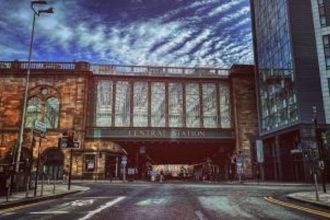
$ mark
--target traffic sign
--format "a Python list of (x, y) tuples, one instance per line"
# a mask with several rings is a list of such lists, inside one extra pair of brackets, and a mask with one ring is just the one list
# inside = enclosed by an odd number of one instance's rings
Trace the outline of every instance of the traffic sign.
[(35, 121), (34, 129), (40, 132), (45, 133), (47, 128), (47, 127), (46, 123), (42, 122), (38, 120)]
[(79, 149), (80, 147), (80, 141), (74, 141), (73, 144), (73, 148), (75, 149)]
[(59, 148), (64, 149), (68, 148), (68, 138), (66, 137), (62, 137), (60, 138), (59, 139)]

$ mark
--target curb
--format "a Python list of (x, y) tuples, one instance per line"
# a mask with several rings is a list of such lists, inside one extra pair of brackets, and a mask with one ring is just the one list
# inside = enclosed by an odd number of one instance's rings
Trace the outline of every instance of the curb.
[(75, 194), (81, 192), (83, 192), (83, 190), (77, 190), (73, 191), (65, 193), (55, 195), (47, 196), (32, 198), (26, 198), (16, 201), (11, 201), (5, 204), (0, 204), (0, 210), (1, 210), (18, 206), (20, 206), (35, 203), (42, 201), (54, 199), (65, 197), (65, 196)]
[(288, 208), (294, 209), (297, 210), (314, 215), (315, 215), (328, 219), (330, 219), (330, 213), (327, 211), (314, 209), (314, 208), (307, 207), (289, 202), (277, 199), (274, 199), (274, 198), (270, 196), (267, 196), (263, 198), (268, 202)]
[(290, 200), (296, 201), (309, 204), (315, 206), (320, 207), (318, 208), (323, 208), (329, 210), (330, 210), (330, 205), (328, 205), (312, 201), (308, 200), (306, 200), (298, 198), (293, 197), (289, 195), (287, 195), (284, 197)]

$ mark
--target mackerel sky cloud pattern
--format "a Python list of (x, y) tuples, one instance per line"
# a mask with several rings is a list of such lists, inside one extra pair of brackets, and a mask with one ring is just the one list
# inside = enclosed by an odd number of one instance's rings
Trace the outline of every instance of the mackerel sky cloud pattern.
[[(103, 63), (137, 65), (162, 65), (194, 67), (198, 66), (217, 67), (228, 67), (234, 63), (253, 63), (250, 13), (248, 0), (113, 0), (90, 1), (86, 0), (54, 0), (48, 2), (54, 7), (55, 15), (43, 15), (37, 19), (36, 28), (36, 35), (33, 53), (33, 60), (65, 61), (73, 61), (84, 60), (94, 63)], [(13, 0), (5, 0), (0, 2), (3, 13), (0, 14), (0, 60), (26, 60), (30, 35), (32, 12), (29, 7), (29, 1)]]

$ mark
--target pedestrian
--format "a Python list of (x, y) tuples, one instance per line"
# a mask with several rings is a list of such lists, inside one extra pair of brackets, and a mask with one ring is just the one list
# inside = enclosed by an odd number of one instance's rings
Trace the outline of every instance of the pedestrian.
[(67, 178), (66, 172), (64, 170), (63, 172), (63, 177), (62, 175), (63, 180), (62, 178), (62, 184), (66, 184)]
[(163, 182), (164, 180), (164, 173), (162, 169), (160, 172), (160, 182)]

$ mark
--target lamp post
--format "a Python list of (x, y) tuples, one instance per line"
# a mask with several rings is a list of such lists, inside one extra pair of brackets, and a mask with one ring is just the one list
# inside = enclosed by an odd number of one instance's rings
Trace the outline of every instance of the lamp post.
[(30, 78), (31, 64), (32, 52), (34, 36), (35, 24), (36, 16), (38, 16), (43, 13), (53, 13), (53, 8), (49, 8), (45, 10), (37, 10), (33, 7), (38, 4), (47, 4), (47, 2), (45, 1), (39, 0), (41, 1), (31, 1), (31, 8), (33, 11), (33, 19), (32, 24), (31, 37), (29, 47), (28, 63), (27, 70), (26, 78), (24, 95), (23, 110), (22, 114), (21, 123), (19, 134), (19, 141), (16, 158), (15, 171), (17, 174), (19, 171), (19, 165), (21, 153), (23, 139), (24, 127), (25, 121), (26, 109), (28, 94), (28, 90)]

